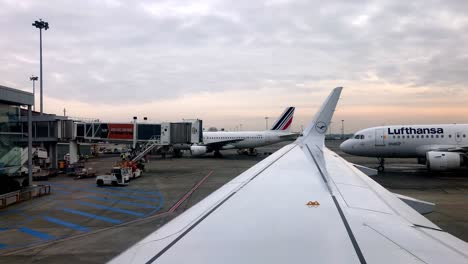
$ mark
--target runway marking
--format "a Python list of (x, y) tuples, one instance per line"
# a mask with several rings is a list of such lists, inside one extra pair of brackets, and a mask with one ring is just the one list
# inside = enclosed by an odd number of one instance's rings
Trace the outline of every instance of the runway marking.
[(145, 214), (128, 210), (112, 207), (95, 204), (86, 202), (78, 201), (76, 202), (78, 203), (87, 206), (96, 208), (101, 209), (112, 211), (136, 216), (141, 217), (145, 216)]
[(173, 206), (168, 210), (169, 213), (173, 212), (189, 197), (195, 190), (199, 188), (210, 175), (212, 175), (213, 171), (211, 171), (203, 178), (188, 192)]
[(53, 240), (54, 238), (54, 236), (48, 234), (35, 230), (26, 227), (22, 227), (18, 229), (21, 232), (28, 234), (32, 236), (34, 236), (43, 240)]
[(55, 191), (55, 193), (68, 194), (72, 194), (72, 192), (59, 189), (56, 188), (55, 187), (51, 193), (53, 194)]
[(119, 224), (123, 222), (120, 220), (115, 219), (106, 217), (100, 216), (85, 212), (77, 210), (66, 208), (61, 209), (66, 212), (70, 213), (87, 217), (104, 221), (109, 222), (115, 224)]
[(89, 228), (85, 227), (72, 223), (64, 221), (61, 220), (53, 217), (44, 216), (43, 219), (44, 219), (50, 222), (70, 228), (75, 230), (84, 232), (89, 231)]
[(154, 202), (159, 202), (160, 199), (144, 197), (118, 193), (106, 191), (93, 190), (85, 188), (77, 187), (73, 187), (62, 184), (56, 183), (49, 183), (47, 184), (58, 186), (62, 188), (74, 190), (78, 190), (83, 192), (101, 194), (105, 194), (113, 196), (124, 197), (133, 199), (138, 200)]
[(0, 211), (0, 216), (10, 214), (17, 213), (21, 210), (17, 209), (10, 209), (12, 210), (8, 210), (1, 212)]
[(129, 205), (139, 207), (151, 209), (154, 209), (155, 207), (156, 206), (146, 204), (131, 202), (122, 200), (105, 198), (101, 197), (93, 196), (88, 196), (90, 197), (85, 197), (87, 198), (99, 201), (111, 202), (115, 202), (121, 204)]
[[(105, 186), (100, 188), (107, 189), (124, 192), (130, 193), (134, 193), (148, 195), (159, 196), (161, 195), (160, 192), (156, 191), (146, 191), (134, 189), (129, 188), (113, 187), (109, 186)], [(94, 184), (93, 186), (95, 186)]]

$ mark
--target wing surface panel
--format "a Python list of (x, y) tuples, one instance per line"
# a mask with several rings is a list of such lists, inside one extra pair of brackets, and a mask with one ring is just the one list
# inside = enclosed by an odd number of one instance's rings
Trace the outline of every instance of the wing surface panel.
[(172, 242), (181, 234), (187, 230), (203, 217), (226, 198), (251, 180), (296, 146), (292, 144), (284, 147), (258, 163), (223, 186), (191, 208), (142, 240), (123, 253), (111, 261), (113, 263), (145, 263), (155, 255), (155, 252), (160, 252)]
[(324, 161), (328, 172), (336, 187), (349, 207), (359, 208), (372, 211), (378, 211), (398, 215), (406, 219), (409, 223), (436, 229), (440, 228), (418, 213), (399, 199), (392, 193), (387, 190), (368, 177), (360, 171), (333, 152), (328, 149), (324, 149), (325, 157)]
[[(325, 148), (324, 158), (329, 176), (332, 180), (337, 191), (338, 200), (342, 206), (358, 243), (367, 261), (371, 262), (392, 263), (405, 263), (409, 262), (422, 263), (468, 263), (468, 257), (464, 252), (468, 252), (468, 247), (466, 243), (442, 231), (438, 227), (400, 200), (393, 194), (376, 183), (371, 179), (331, 151)], [(385, 255), (385, 262), (380, 258)], [(391, 256), (396, 258), (391, 261)], [(406, 261), (401, 262), (401, 257)], [(427, 234), (432, 233), (432, 237)]]
[[(307, 154), (300, 147), (295, 147), (242, 188), (220, 206), (156, 260), (156, 263), (179, 263), (189, 259), (194, 263), (206, 263), (207, 259), (211, 263), (310, 263), (311, 259), (324, 263), (360, 263), (342, 220), (327, 187), (323, 181), (316, 166), (308, 161)], [(310, 201), (317, 201), (320, 205), (315, 207), (305, 205)], [(339, 249), (340, 254), (330, 253)]]

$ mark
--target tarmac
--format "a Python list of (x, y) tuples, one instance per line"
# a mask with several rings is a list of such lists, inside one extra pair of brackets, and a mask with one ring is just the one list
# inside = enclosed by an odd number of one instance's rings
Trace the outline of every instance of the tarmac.
[[(199, 157), (185, 157), (177, 159), (161, 159), (157, 157), (151, 158), (142, 177), (131, 181), (129, 186), (121, 187), (97, 187), (94, 178), (76, 180), (64, 175), (34, 184), (51, 184), (52, 194), (6, 208), (0, 211), (0, 263), (102, 263), (108, 261), (217, 189), (224, 184), (287, 143), (281, 143), (258, 149), (259, 155), (255, 156), (238, 155), (235, 151), (225, 151), (222, 159), (214, 158), (210, 155)], [(415, 159), (387, 159), (386, 171), (372, 178), (391, 191), (424, 200), (436, 203), (435, 211), (425, 216), (448, 232), (468, 242), (468, 173), (464, 171), (447, 173), (429, 173), (423, 165), (417, 165)], [(374, 168), (378, 166), (377, 159), (350, 156), (341, 152), (338, 147), (341, 141), (328, 141), (327, 146), (350, 162)], [(98, 174), (108, 172), (118, 157), (110, 155), (88, 161), (87, 167), (93, 167)]]

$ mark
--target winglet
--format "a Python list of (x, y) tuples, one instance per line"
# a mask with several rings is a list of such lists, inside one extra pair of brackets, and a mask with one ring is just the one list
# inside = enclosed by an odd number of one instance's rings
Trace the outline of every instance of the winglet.
[(318, 143), (324, 143), (325, 135), (327, 131), (337, 104), (343, 87), (337, 87), (332, 91), (320, 109), (316, 114), (313, 120), (309, 125), (304, 131), (302, 137), (298, 138), (298, 141), (305, 143), (315, 142)]

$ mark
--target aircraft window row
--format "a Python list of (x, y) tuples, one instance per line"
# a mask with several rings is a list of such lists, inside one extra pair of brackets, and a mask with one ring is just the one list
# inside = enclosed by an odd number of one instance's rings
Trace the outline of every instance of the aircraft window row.
[(364, 139), (365, 138), (364, 135), (357, 135), (353, 138), (356, 139)]
[[(410, 135), (412, 136), (408, 135), (396, 136), (394, 134), (393, 138), (399, 138), (397, 139), (402, 138), (420, 138), (444, 138), (444, 135)], [(466, 134), (460, 135), (461, 134), (457, 134), (456, 137), (459, 138), (461, 137), (466, 138)], [(359, 139), (358, 136), (359, 136), (358, 134), (355, 138), (355, 139)], [(452, 135), (448, 135), (449, 138), (452, 138)]]
[[(412, 138), (444, 138), (444, 135), (439, 135), (441, 136), (437, 135), (407, 135), (408, 136), (402, 135), (404, 136), (393, 136), (393, 138), (409, 138), (407, 139)], [(451, 135), (448, 136), (451, 137)]]
[(206, 139), (260, 139), (263, 137), (259, 136), (251, 136), (247, 137), (206, 137)]

